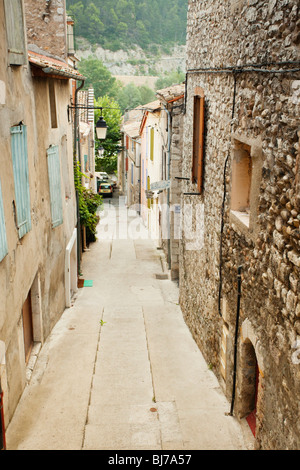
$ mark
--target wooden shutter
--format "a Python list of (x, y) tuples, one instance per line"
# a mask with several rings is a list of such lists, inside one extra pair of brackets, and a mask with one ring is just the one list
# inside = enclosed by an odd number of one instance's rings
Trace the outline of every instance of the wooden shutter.
[(54, 228), (62, 224), (63, 222), (62, 197), (61, 190), (61, 183), (60, 162), (59, 157), (58, 146), (54, 146), (47, 149), (48, 172), (50, 194), (51, 210), (52, 227)]
[(204, 114), (205, 100), (204, 96), (194, 96), (194, 115), (193, 138), (193, 156), (192, 177), (192, 181), (197, 184), (198, 189), (199, 193), (202, 193), (203, 188), (204, 152), (204, 121), (205, 117)]
[(19, 236), (21, 238), (28, 232), (31, 230), (30, 193), (29, 188), (28, 154), (27, 151), (27, 127), (22, 125), (20, 126), (11, 127), (11, 145), (15, 192), (16, 214), (16, 219)]
[(6, 27), (7, 39), (7, 43), (9, 55), (9, 63), (12, 65), (22, 65), (26, 63), (25, 38), (24, 26), (23, 13), (22, 0), (4, 0), (5, 14)]
[(4, 211), (3, 204), (2, 195), (1, 184), (1, 180), (0, 182), (0, 261), (5, 257), (8, 252), (7, 245), (7, 241), (5, 225)]

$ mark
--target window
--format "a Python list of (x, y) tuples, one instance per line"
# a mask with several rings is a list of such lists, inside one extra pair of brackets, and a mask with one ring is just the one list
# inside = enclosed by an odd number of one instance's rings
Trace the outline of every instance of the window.
[(26, 63), (25, 37), (24, 28), (23, 9), (22, 4), (22, 0), (4, 0), (5, 16), (7, 39), (7, 44), (9, 56), (8, 55), (9, 65), (22, 65)]
[(192, 173), (192, 182), (196, 184), (200, 194), (203, 190), (203, 177), (204, 143), (204, 106), (205, 102), (203, 90), (197, 87), (197, 92), (198, 94), (194, 96), (194, 106), (193, 129), (193, 150)]
[(49, 83), (49, 94), (50, 108), (51, 126), (52, 128), (56, 128), (58, 127), (57, 122), (56, 100), (55, 91), (55, 86), (53, 81), (51, 80)]
[(234, 139), (234, 143), (232, 163), (231, 188), (231, 200), (230, 205), (232, 222), (237, 223), (241, 230), (245, 229), (245, 233), (255, 235), (258, 229), (258, 222), (257, 215), (261, 176), (262, 156), (261, 143), (260, 139), (250, 139), (239, 135), (240, 140)]
[(8, 252), (7, 247), (7, 241), (5, 225), (4, 211), (3, 204), (1, 186), (1, 180), (0, 183), (0, 262), (5, 257)]
[(251, 147), (241, 143), (236, 145), (234, 152), (234, 157), (232, 165), (232, 179), (231, 202), (231, 209), (249, 228), (250, 206), (250, 197), (252, 174), (252, 160), (250, 155)]
[(31, 230), (31, 220), (30, 201), (29, 180), (28, 161), (27, 144), (27, 127), (23, 125), (11, 127), (11, 145), (13, 168), (15, 192), (15, 211), (16, 223), (20, 239), (22, 237)]
[(62, 224), (63, 222), (62, 197), (61, 192), (61, 183), (60, 162), (58, 148), (58, 146), (51, 146), (47, 151), (48, 171), (49, 185), (50, 191), (51, 211), (52, 227), (54, 228)]

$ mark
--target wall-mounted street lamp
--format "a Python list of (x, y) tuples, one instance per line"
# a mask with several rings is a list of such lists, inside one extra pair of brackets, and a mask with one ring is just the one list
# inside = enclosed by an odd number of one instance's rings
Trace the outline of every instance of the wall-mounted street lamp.
[(96, 124), (96, 133), (97, 137), (99, 140), (103, 140), (106, 138), (107, 130), (107, 125), (102, 115), (102, 107), (96, 107), (88, 106), (79, 105), (75, 106), (68, 106), (68, 115), (70, 109), (81, 110), (101, 110), (101, 115), (98, 120)]
[(96, 124), (96, 133), (97, 137), (99, 140), (103, 140), (106, 138), (107, 130), (107, 125), (103, 117), (104, 116), (100, 116)]

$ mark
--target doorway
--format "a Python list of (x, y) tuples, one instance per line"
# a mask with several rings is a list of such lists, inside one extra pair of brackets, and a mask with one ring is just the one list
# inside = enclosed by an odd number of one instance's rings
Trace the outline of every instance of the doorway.
[(28, 362), (34, 341), (33, 336), (33, 327), (32, 308), (31, 295), (31, 291), (29, 291), (29, 293), (23, 305), (22, 311), (23, 325), (24, 344), (25, 354), (25, 359), (26, 365)]
[(239, 416), (246, 418), (246, 420), (254, 437), (256, 436), (257, 424), (257, 401), (259, 386), (259, 370), (255, 350), (250, 340), (248, 339), (242, 343), (241, 347), (240, 392), (241, 399), (239, 405)]
[(259, 379), (259, 374), (257, 362), (256, 361), (255, 378), (254, 401), (253, 409), (246, 418), (246, 420), (249, 426), (254, 437), (256, 436), (256, 422), (257, 402), (258, 391)]

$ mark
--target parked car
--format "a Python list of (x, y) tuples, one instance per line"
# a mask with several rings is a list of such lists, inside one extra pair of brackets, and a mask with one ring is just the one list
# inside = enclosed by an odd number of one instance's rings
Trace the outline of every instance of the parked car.
[(109, 174), (108, 176), (107, 172), (98, 172), (96, 173), (98, 177), (102, 180), (108, 180), (109, 178)]
[(106, 182), (101, 182), (99, 186), (98, 192), (100, 195), (112, 197), (113, 195), (113, 187), (110, 183)]

